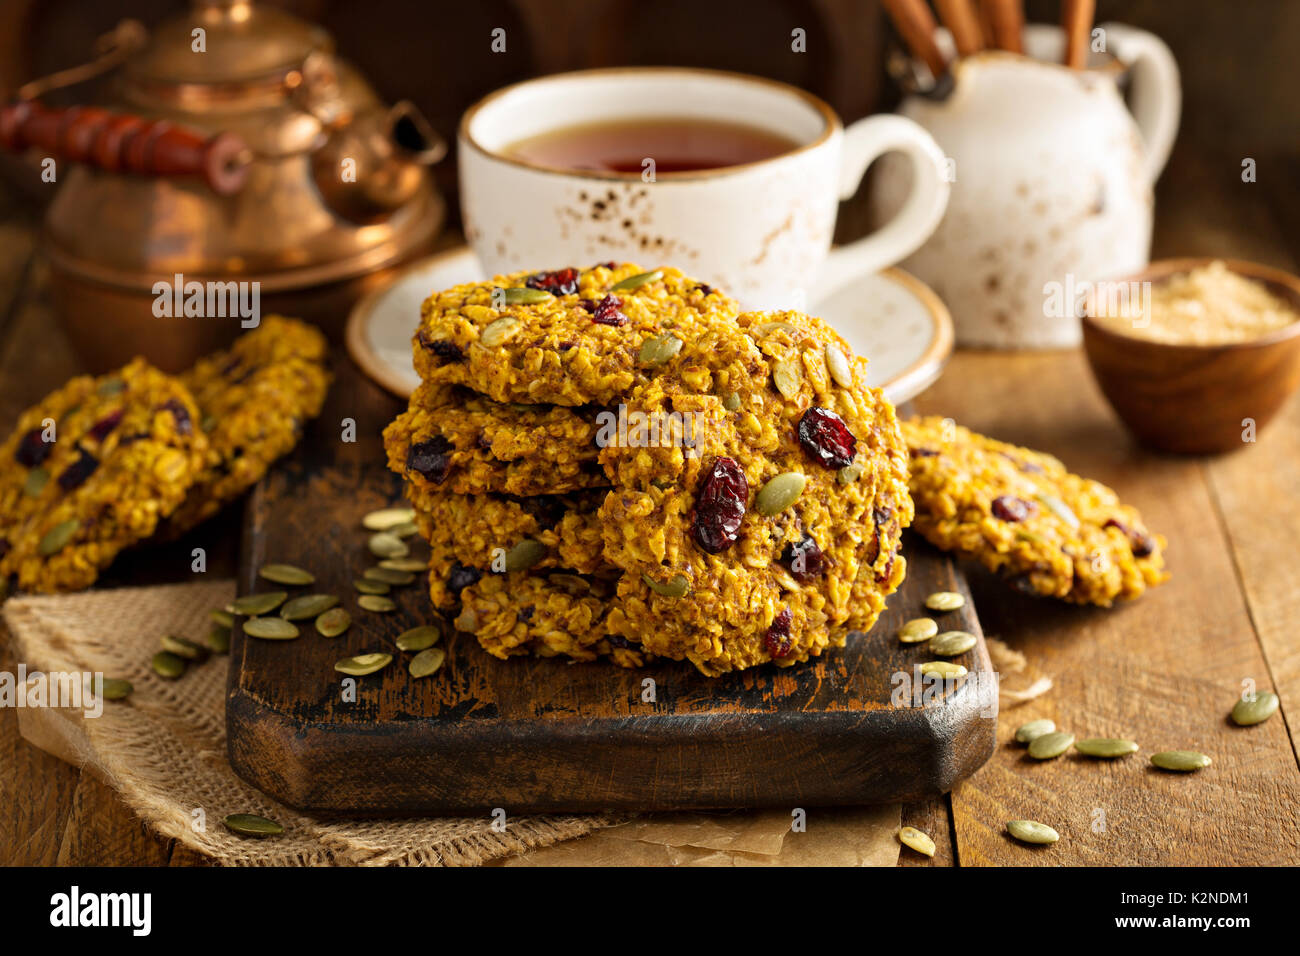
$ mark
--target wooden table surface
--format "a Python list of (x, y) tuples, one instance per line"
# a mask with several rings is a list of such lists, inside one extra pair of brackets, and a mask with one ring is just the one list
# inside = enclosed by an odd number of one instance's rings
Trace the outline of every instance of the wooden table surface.
[[(1167, 535), (1172, 581), (1130, 605), (1110, 611), (1073, 608), (1025, 598), (975, 573), (972, 584), (984, 631), (1025, 654), (1056, 686), (1038, 700), (1002, 712), (998, 748), (989, 763), (947, 797), (903, 807), (903, 821), (929, 832), (939, 848), (932, 862), (904, 850), (901, 865), (1203, 864), (1300, 863), (1300, 773), (1296, 741), (1300, 691), (1300, 395), (1293, 398), (1256, 443), (1217, 460), (1155, 456), (1135, 446), (1111, 414), (1077, 350), (1027, 354), (957, 353), (941, 380), (916, 402), (921, 412), (947, 415), (979, 431), (1056, 454), (1077, 472), (1105, 481), (1142, 510), (1150, 527)], [(13, 709), (0, 709), (0, 864), (197, 864), (203, 859), (147, 832), (108, 787), (22, 741)], [(1154, 257), (1214, 253), (1297, 270), (1300, 210), (1281, 192), (1239, 182), (1240, 158), (1176, 155), (1159, 188)], [(32, 247), (33, 213), (0, 200), (0, 424), (78, 370), (48, 306), (43, 268)], [(1124, 735), (1140, 741), (1143, 755), (1109, 764), (1072, 756), (1038, 765), (1007, 741), (1018, 723), (1048, 716), (1079, 736)], [(1282, 713), (1256, 728), (1233, 727), (1226, 716), (1247, 679), (1282, 696)], [(1003, 834), (1003, 820), (1028, 817), (1053, 824), (1064, 838), (1046, 852), (1015, 844)], [(1176, 747), (1211, 753), (1215, 765), (1192, 776), (1150, 770), (1146, 754)], [(120, 584), (136, 575), (155, 581), (182, 563), (163, 553), (114, 570), (108, 581)], [(234, 533), (207, 528), (211, 570), (233, 572)], [(14, 671), (17, 661), (0, 624), (0, 670)], [(1268, 168), (1277, 181), (1294, 181), (1300, 168), (1294, 161)]]

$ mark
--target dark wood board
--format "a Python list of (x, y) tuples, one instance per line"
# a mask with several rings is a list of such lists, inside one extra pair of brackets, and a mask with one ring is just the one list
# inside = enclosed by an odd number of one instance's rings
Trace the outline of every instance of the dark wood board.
[[(367, 511), (400, 500), (400, 481), (385, 469), (379, 433), (399, 408), (340, 356), (330, 401), (296, 453), (272, 472), (249, 499), (241, 559), (240, 593), (275, 588), (256, 579), (256, 569), (270, 560), (311, 568), (319, 590), (341, 594), (355, 621), (348, 633), (331, 641), (308, 629), (294, 642), (266, 642), (234, 635), (227, 703), (228, 749), (238, 774), (280, 801), (305, 810), (378, 813), (567, 811), (827, 805), (916, 800), (945, 792), (989, 759), (995, 740), (997, 694), (983, 637), (971, 606), (942, 616), (941, 627), (966, 629), (980, 636), (976, 649), (960, 658), (973, 675), (927, 698), (924, 706), (891, 704), (896, 678), (927, 658), (922, 646), (900, 644), (893, 634), (902, 621), (924, 612), (923, 599), (934, 590), (969, 591), (953, 563), (912, 536), (905, 541), (909, 577), (874, 629), (814, 662), (787, 668), (766, 667), (710, 680), (685, 663), (665, 662), (641, 670), (533, 658), (494, 659), (468, 634), (450, 638), (444, 668), (433, 678), (411, 679), (393, 638), (433, 614), (422, 585), (393, 590), (399, 612), (381, 616), (356, 608), (352, 580), (373, 563), (359, 520)], [(337, 659), (370, 650), (390, 650), (397, 659), (381, 673), (358, 679), (356, 702), (344, 703)], [(345, 444), (339, 438), (342, 418), (356, 419), (357, 441)], [(655, 700), (642, 702), (646, 679), (654, 680)]]

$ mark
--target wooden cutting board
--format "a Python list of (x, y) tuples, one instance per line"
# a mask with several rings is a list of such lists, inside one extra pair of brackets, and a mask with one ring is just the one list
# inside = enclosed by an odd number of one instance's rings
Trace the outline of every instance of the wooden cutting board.
[[(308, 623), (301, 638), (286, 643), (246, 639), (235, 627), (227, 699), (228, 751), (239, 775), (275, 798), (299, 809), (374, 813), (519, 812), (831, 805), (915, 800), (946, 791), (989, 759), (995, 742), (997, 694), (987, 650), (971, 605), (940, 617), (940, 628), (969, 630), (980, 639), (974, 650), (959, 658), (971, 675), (946, 686), (924, 682), (913, 667), (928, 658), (922, 645), (901, 645), (893, 634), (904, 620), (925, 613), (923, 598), (938, 589), (970, 593), (952, 562), (913, 536), (904, 539), (909, 575), (875, 628), (813, 662), (784, 669), (769, 666), (710, 680), (685, 663), (665, 662), (639, 670), (528, 657), (502, 661), (487, 655), (469, 634), (450, 638), (444, 668), (431, 678), (411, 679), (393, 639), (433, 614), (422, 584), (392, 591), (400, 610), (383, 616), (356, 608), (353, 580), (373, 563), (360, 522), (366, 512), (401, 500), (399, 478), (386, 470), (379, 432), (401, 407), (339, 355), (330, 400), (296, 452), (257, 486), (246, 510), (239, 593), (276, 589), (256, 578), (256, 569), (273, 560), (309, 568), (318, 578), (311, 590), (342, 594), (355, 623), (341, 638), (323, 639)], [(343, 676), (332, 667), (342, 657), (379, 649), (394, 653), (393, 665), (356, 681), (355, 701), (343, 700)], [(356, 421), (356, 441), (341, 440), (347, 418)]]

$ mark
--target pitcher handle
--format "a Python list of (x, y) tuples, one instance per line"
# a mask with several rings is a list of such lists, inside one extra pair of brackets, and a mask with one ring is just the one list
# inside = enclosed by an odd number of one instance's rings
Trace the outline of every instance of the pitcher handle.
[(1133, 113), (1145, 144), (1146, 153), (1145, 172), (1149, 183), (1153, 185), (1165, 166), (1178, 129), (1181, 110), (1181, 90), (1178, 66), (1168, 46), (1152, 33), (1122, 24), (1108, 23), (1102, 25), (1108, 49), (1131, 70), (1131, 104)]

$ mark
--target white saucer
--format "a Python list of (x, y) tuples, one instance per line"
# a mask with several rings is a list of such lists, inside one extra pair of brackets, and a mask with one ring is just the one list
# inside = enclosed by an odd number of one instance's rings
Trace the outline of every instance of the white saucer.
[[(925, 284), (898, 269), (890, 269), (854, 280), (828, 298), (813, 305), (810, 312), (827, 320), (840, 332), (858, 354), (869, 357), (868, 383), (882, 388), (890, 400), (898, 405), (918, 395), (938, 377), (954, 346), (951, 316), (941, 300)], [(412, 365), (411, 338), (418, 323), (421, 303), (433, 291), (484, 278), (477, 260), (469, 247), (460, 247), (414, 262), (396, 276), (392, 283), (369, 294), (354, 307), (347, 326), (347, 347), (355, 362), (376, 382), (399, 396), (408, 397), (420, 381)]]

